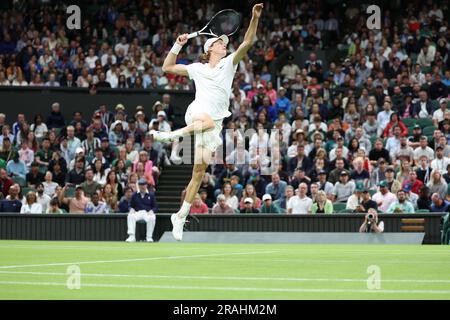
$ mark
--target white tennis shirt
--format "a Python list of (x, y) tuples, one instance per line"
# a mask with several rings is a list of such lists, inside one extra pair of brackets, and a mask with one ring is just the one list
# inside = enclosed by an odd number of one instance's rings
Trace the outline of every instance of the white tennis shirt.
[(207, 63), (194, 63), (186, 66), (187, 71), (190, 79), (194, 80), (196, 88), (195, 100), (189, 106), (187, 111), (193, 114), (202, 112), (210, 115), (213, 120), (220, 120), (231, 115), (229, 108), (232, 84), (236, 70), (238, 65), (233, 65), (234, 52), (226, 57), (221, 59), (217, 65), (212, 69)]

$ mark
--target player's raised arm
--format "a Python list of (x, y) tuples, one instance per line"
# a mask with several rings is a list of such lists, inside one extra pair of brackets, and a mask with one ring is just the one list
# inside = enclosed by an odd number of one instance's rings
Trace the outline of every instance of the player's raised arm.
[(176, 61), (178, 53), (179, 53), (183, 46), (187, 42), (188, 38), (187, 39), (188, 34), (183, 34), (178, 37), (176, 41), (171, 50), (165, 59), (162, 68), (163, 72), (175, 74), (183, 76), (188, 76), (188, 73), (186, 68), (185, 65), (180, 64), (176, 64)]
[(233, 61), (234, 65), (238, 64), (243, 58), (251, 47), (253, 43), (255, 37), (258, 24), (262, 11), (263, 7), (262, 3), (255, 5), (252, 10), (252, 17), (248, 28), (244, 37), (243, 41), (236, 52)]

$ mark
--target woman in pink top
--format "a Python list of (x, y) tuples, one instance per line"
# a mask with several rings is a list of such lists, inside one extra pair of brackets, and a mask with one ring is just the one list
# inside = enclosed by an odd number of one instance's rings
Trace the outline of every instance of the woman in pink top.
[(192, 205), (190, 209), (190, 214), (208, 214), (208, 208), (206, 204), (202, 201), (200, 195), (197, 193), (195, 197)]

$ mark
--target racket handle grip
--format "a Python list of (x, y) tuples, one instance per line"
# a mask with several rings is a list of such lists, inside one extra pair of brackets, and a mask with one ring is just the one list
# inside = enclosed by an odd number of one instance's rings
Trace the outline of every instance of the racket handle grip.
[(189, 39), (196, 37), (199, 35), (199, 32), (192, 32), (194, 33), (190, 33), (187, 37)]

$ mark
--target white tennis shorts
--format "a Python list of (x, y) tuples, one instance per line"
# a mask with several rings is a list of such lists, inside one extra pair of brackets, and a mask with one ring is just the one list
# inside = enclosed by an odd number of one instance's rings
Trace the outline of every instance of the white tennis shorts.
[[(214, 129), (198, 133), (195, 134), (195, 146), (196, 148), (200, 147), (205, 148), (211, 151), (211, 152), (215, 152), (218, 147), (222, 144), (222, 140), (221, 135), (223, 118), (218, 120), (214, 120)], [(193, 116), (199, 111), (194, 108), (189, 106), (186, 112), (185, 117), (185, 121), (187, 125), (192, 124), (193, 120)], [(203, 111), (200, 112), (209, 114), (210, 113)]]

